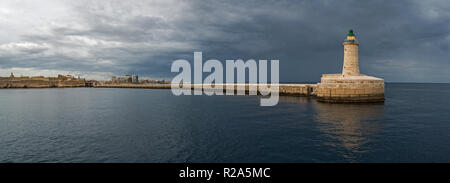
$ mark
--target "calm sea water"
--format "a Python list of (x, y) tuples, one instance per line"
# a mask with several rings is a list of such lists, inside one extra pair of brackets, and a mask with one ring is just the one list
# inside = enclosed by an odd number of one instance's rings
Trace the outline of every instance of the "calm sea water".
[(386, 84), (386, 102), (382, 104), (323, 104), (311, 99), (299, 97), (281, 97), (278, 105), (274, 107), (259, 107), (259, 96), (173, 96), (170, 90), (80, 88), (56, 89), (8, 89), (0, 90), (0, 162), (450, 162), (450, 84)]

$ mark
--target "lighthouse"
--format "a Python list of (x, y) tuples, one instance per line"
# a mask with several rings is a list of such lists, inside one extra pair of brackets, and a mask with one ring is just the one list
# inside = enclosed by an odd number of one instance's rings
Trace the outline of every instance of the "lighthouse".
[(349, 30), (346, 38), (343, 43), (344, 49), (344, 56), (342, 73), (336, 74), (322, 74), (321, 82), (316, 85), (316, 89), (314, 91), (319, 101), (323, 102), (338, 103), (355, 103), (384, 102), (384, 80), (376, 77), (361, 74), (359, 69), (358, 50), (359, 43), (357, 41), (353, 30)]
[(345, 76), (359, 76), (360, 74), (359, 68), (358, 51), (358, 47), (359, 45), (354, 34), (353, 30), (352, 29), (348, 31), (347, 38), (346, 38), (343, 44), (344, 48), (344, 57), (342, 75)]

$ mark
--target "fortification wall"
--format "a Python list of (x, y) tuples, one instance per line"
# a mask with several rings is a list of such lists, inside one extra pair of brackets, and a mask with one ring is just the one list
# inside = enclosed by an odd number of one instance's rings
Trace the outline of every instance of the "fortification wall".
[(42, 88), (63, 87), (84, 87), (85, 85), (85, 80), (83, 79), (78, 79), (64, 80), (56, 78), (34, 77), (1, 77), (0, 80), (0, 88)]
[(84, 79), (74, 79), (76, 80), (60, 81), (58, 83), (58, 87), (84, 87), (86, 86), (85, 82), (86, 83)]

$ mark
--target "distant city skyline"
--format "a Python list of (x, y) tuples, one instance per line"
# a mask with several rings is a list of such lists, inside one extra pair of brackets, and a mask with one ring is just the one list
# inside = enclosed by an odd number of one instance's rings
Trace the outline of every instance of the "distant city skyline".
[(323, 73), (338, 73), (342, 68), (343, 50), (342, 43), (348, 30), (354, 29), (360, 43), (359, 54), (361, 71), (367, 74), (384, 78), (386, 82), (450, 82), (450, 4), (443, 0), (419, 1), (359, 1), (355, 0), (337, 1), (209, 1), (174, 1), (170, 0), (152, 1), (125, 1), (103, 0), (95, 1), (43, 0), (38, 2), (30, 0), (5, 0), (0, 3), (0, 63), (0, 76), (8, 77), (12, 71), (17, 76), (23, 75), (34, 76), (38, 75), (53, 76), (60, 74), (68, 74), (88, 79), (109, 80), (114, 75), (119, 76), (128, 74), (137, 75), (141, 78), (170, 79), (175, 74), (170, 72), (171, 61), (182, 58), (191, 61), (193, 52), (202, 50), (204, 60), (213, 59), (223, 60), (230, 59), (280, 59), (280, 82), (318, 82)]

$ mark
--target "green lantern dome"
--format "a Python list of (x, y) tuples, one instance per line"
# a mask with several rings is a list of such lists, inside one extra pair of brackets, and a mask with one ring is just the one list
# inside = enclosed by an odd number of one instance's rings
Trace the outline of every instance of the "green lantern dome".
[(355, 36), (352, 29), (350, 29), (348, 33), (348, 36)]

